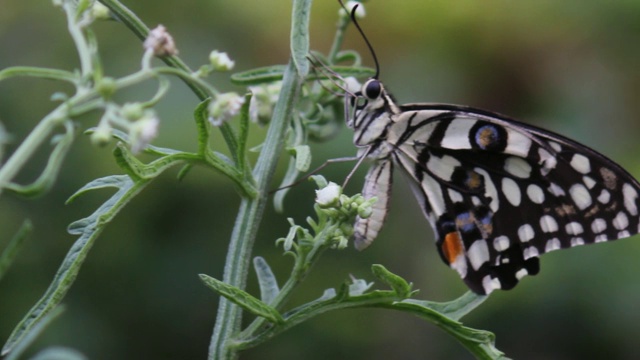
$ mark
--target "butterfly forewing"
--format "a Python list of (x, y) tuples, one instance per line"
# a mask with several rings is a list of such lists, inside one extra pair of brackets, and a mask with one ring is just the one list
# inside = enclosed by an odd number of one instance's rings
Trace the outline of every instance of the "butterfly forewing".
[[(424, 213), (434, 229), (439, 252), (443, 260), (460, 274), (471, 290), (485, 295), (496, 289), (511, 289), (524, 275), (535, 275), (539, 270), (538, 255), (554, 250), (626, 237), (638, 233), (639, 218), (638, 213), (640, 184), (618, 165), (590, 148), (556, 134), (491, 113), (466, 107), (447, 105), (414, 104), (397, 107), (383, 90), (380, 97), (355, 113), (355, 144), (369, 147), (369, 156), (377, 159), (376, 169), (385, 169), (390, 157), (407, 174)], [(368, 184), (364, 188), (384, 190), (384, 194), (370, 190), (366, 196), (386, 196), (378, 212), (377, 219), (384, 219), (389, 190)], [(373, 140), (362, 141), (374, 133), (379, 135)]]

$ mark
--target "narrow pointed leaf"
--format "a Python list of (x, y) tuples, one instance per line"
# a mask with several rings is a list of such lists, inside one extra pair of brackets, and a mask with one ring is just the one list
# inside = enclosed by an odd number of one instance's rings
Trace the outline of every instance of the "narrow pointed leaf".
[(280, 291), (279, 286), (278, 288), (277, 280), (270, 267), (264, 258), (260, 257), (255, 257), (253, 261), (255, 269), (259, 284), (261, 295), (261, 299), (264, 303), (269, 304), (276, 298)]
[(412, 286), (405, 280), (399, 276), (390, 272), (383, 266), (375, 263), (372, 267), (372, 271), (375, 276), (393, 289), (397, 293), (399, 297), (405, 298), (410, 296), (412, 292)]
[(12, 349), (3, 349), (2, 356), (6, 356), (5, 360), (15, 360), (20, 359), (20, 357), (27, 349), (45, 329), (52, 322), (64, 312), (64, 306), (58, 306), (43, 316), (40, 322), (36, 324), (26, 333), (24, 335), (15, 345)]
[(281, 314), (274, 308), (236, 287), (225, 283), (204, 274), (200, 274), (201, 279), (205, 285), (220, 295), (239, 306), (245, 310), (257, 316), (263, 317), (273, 323), (280, 323), (285, 322)]
[(299, 77), (304, 78), (309, 74), (309, 62), (307, 58), (309, 51), (309, 23), (312, 0), (293, 1), (293, 3), (291, 37), (291, 55)]
[(12, 263), (23, 244), (25, 239), (32, 229), (32, 225), (29, 220), (25, 220), (16, 234), (12, 238), (7, 245), (0, 254), (0, 281)]
[(58, 138), (54, 149), (50, 155), (47, 164), (38, 178), (30, 184), (26, 185), (11, 183), (7, 185), (7, 189), (22, 196), (33, 198), (45, 194), (52, 187), (56, 180), (61, 166), (72, 143), (75, 135), (74, 126), (70, 120), (65, 123), (66, 133)]

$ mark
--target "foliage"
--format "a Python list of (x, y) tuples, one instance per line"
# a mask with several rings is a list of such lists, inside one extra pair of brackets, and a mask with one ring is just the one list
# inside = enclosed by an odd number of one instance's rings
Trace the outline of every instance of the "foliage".
[[(202, 273), (202, 282), (221, 296), (209, 354), (210, 359), (233, 359), (242, 350), (254, 347), (302, 322), (329, 311), (357, 308), (384, 308), (405, 312), (434, 323), (453, 336), (478, 358), (500, 358), (504, 355), (494, 347), (493, 334), (463, 326), (458, 320), (485, 299), (469, 294), (445, 304), (413, 299), (417, 293), (409, 282), (379, 265), (372, 265), (373, 275), (390, 290), (375, 289), (366, 280), (353, 278), (336, 289), (327, 289), (321, 297), (295, 307), (287, 305), (291, 295), (326, 251), (346, 248), (353, 231), (355, 217), (367, 217), (375, 199), (344, 195), (341, 188), (319, 176), (313, 177), (321, 192), (329, 189), (335, 196), (328, 200), (319, 196), (314, 208), (315, 218), (307, 218), (307, 226), (297, 225), (292, 218), (289, 234), (277, 241), (295, 261), (290, 275), (280, 289), (273, 271), (262, 257), (253, 258), (261, 293), (260, 299), (245, 291), (253, 246), (267, 201), (274, 171), (281, 153), (289, 154), (289, 167), (281, 185), (286, 186), (308, 169), (311, 161), (310, 140), (321, 141), (333, 135), (342, 112), (341, 97), (329, 89), (337, 77), (372, 76), (373, 70), (361, 67), (358, 53), (340, 50), (349, 19), (344, 14), (340, 17), (334, 44), (327, 56), (309, 50), (310, 0), (293, 1), (291, 36), (291, 59), (287, 65), (277, 65), (234, 74), (230, 81), (250, 87), (246, 95), (220, 92), (205, 79), (210, 73), (230, 70), (234, 65), (227, 55), (217, 51), (212, 52), (208, 63), (193, 72), (177, 55), (176, 44), (163, 26), (151, 30), (132, 12), (116, 0), (54, 0), (54, 5), (62, 9), (66, 17), (70, 35), (78, 52), (80, 68), (75, 72), (33, 67), (11, 67), (0, 71), (0, 80), (16, 77), (46, 79), (72, 84), (74, 94), (57, 93), (51, 98), (61, 103), (42, 119), (5, 161), (0, 169), (0, 190), (31, 198), (45, 194), (53, 187), (62, 163), (70, 150), (77, 132), (84, 130), (95, 145), (103, 146), (116, 139), (113, 155), (123, 174), (107, 176), (91, 181), (69, 198), (69, 202), (91, 191), (109, 188), (117, 190), (90, 215), (69, 225), (68, 233), (77, 236), (47, 290), (18, 324), (2, 349), (2, 355), (11, 359), (18, 358), (47, 325), (61, 314), (64, 297), (73, 284), (89, 252), (107, 225), (154, 180), (176, 165), (181, 168), (178, 177), (183, 178), (196, 166), (216, 171), (234, 184), (241, 201), (221, 281)], [(161, 122), (154, 108), (167, 93), (171, 76), (184, 82), (201, 102), (193, 112), (197, 133), (197, 152), (151, 146)], [(106, 18), (117, 19), (145, 43), (139, 71), (116, 78), (105, 75), (92, 26), (94, 22)], [(38, 179), (29, 184), (19, 184), (14, 179), (48, 140), (54, 147)], [(155, 94), (146, 101), (120, 103), (114, 100), (115, 93), (148, 81), (156, 84)], [(0, 253), (0, 278), (16, 256), (30, 226), (26, 219), (24, 225)], [(252, 122), (268, 123), (267, 133), (255, 164), (249, 161), (248, 137)], [(62, 356), (79, 359), (84, 357), (70, 349), (46, 349), (34, 358)], [(226, 153), (213, 150), (211, 136), (218, 130), (226, 146)], [(248, 326), (241, 330), (243, 312), (256, 316)], [(275, 199), (276, 208), (281, 208), (286, 191), (279, 191)], [(95, 126), (87, 126), (83, 121), (96, 114), (100, 116)], [(139, 153), (154, 158), (148, 163), (139, 159)], [(154, 56), (163, 61), (166, 66), (153, 65)], [(311, 68), (310, 61), (325, 64)]]

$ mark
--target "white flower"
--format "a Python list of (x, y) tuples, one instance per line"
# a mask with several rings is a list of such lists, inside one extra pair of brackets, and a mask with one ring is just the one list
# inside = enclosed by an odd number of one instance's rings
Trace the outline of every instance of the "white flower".
[(353, 7), (358, 6), (358, 7), (355, 14), (357, 19), (365, 18), (366, 14), (364, 6), (365, 5), (360, 2), (356, 1), (348, 1), (345, 5), (346, 9), (348, 9), (349, 13), (346, 13), (344, 9), (341, 8), (339, 11), (339, 15), (342, 16), (350, 16), (351, 12), (353, 11)]
[(144, 49), (148, 51), (152, 50), (155, 56), (161, 56), (176, 55), (178, 52), (173, 39), (171, 35), (167, 32), (165, 27), (163, 25), (159, 25), (150, 31), (146, 39), (143, 44)]
[(215, 50), (210, 53), (209, 58), (210, 62), (213, 67), (213, 70), (218, 71), (228, 71), (234, 68), (235, 62), (231, 60), (226, 52), (220, 52)]
[(334, 182), (329, 182), (325, 187), (316, 191), (316, 202), (320, 207), (325, 208), (330, 207), (337, 204), (342, 193), (342, 188)]
[(227, 121), (239, 113), (242, 105), (244, 104), (245, 98), (234, 92), (229, 92), (217, 96), (215, 100), (210, 103), (208, 108), (209, 116), (208, 121), (214, 126), (220, 126)]
[(250, 86), (248, 89), (253, 95), (251, 99), (249, 111), (250, 117), (251, 120), (260, 124), (266, 124), (270, 119), (272, 114), (273, 106), (277, 101), (281, 90), (282, 82), (276, 82), (268, 85)]
[(131, 124), (129, 131), (131, 150), (135, 155), (146, 147), (158, 134), (159, 120), (153, 111), (147, 110), (141, 119)]

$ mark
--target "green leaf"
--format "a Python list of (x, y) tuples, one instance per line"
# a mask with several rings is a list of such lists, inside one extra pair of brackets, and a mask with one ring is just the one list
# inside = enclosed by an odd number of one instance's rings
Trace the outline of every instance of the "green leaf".
[(298, 76), (303, 79), (309, 74), (309, 62), (307, 58), (309, 51), (309, 23), (312, 0), (293, 1), (291, 33), (291, 51), (292, 59), (298, 72)]
[(65, 126), (66, 134), (54, 137), (55, 147), (51, 153), (45, 168), (37, 179), (29, 185), (22, 185), (14, 183), (10, 183), (5, 187), (11, 191), (22, 196), (32, 198), (43, 195), (50, 190), (57, 178), (60, 168), (73, 141), (75, 134), (74, 127), (72, 121), (66, 121)]
[(46, 315), (54, 309), (62, 300), (74, 282), (87, 255), (99, 235), (106, 226), (127, 203), (147, 185), (150, 181), (140, 181), (135, 183), (127, 176), (120, 175), (95, 180), (88, 184), (71, 197), (72, 199), (89, 190), (107, 187), (115, 187), (119, 190), (89, 216), (83, 219), (76, 221), (69, 225), (68, 230), (69, 234), (80, 236), (71, 247), (48, 288), (43, 295), (25, 316), (16, 327), (5, 344), (2, 351), (3, 355), (9, 352), (37, 326), (42, 322)]
[(412, 285), (405, 280), (401, 277), (388, 271), (384, 266), (375, 263), (372, 267), (372, 272), (378, 279), (382, 281), (393, 289), (399, 297), (404, 298), (410, 297), (412, 293)]
[(0, 254), (0, 281), (12, 263), (23, 244), (25, 239), (32, 229), (32, 225), (29, 220), (25, 220), (16, 234), (12, 238), (7, 245)]
[(440, 313), (441, 313), (454, 320), (458, 320), (473, 310), (488, 298), (487, 296), (478, 295), (470, 291), (469, 291), (460, 297), (454, 300), (447, 302), (436, 302), (408, 299), (404, 302), (409, 302), (418, 304), (422, 306), (428, 307)]
[(281, 314), (274, 308), (236, 287), (225, 283), (204, 274), (200, 274), (199, 276), (206, 286), (225, 298), (239, 306), (243, 309), (255, 315), (266, 319), (273, 323), (280, 323), (285, 322)]
[[(282, 65), (275, 65), (271, 66), (253, 69), (244, 72), (236, 73), (231, 76), (231, 80), (234, 84), (248, 86), (269, 83), (282, 80), (286, 66)], [(328, 66), (327, 68), (332, 72), (336, 73), (342, 77), (346, 77), (367, 78), (375, 75), (375, 70), (367, 67), (339, 66)], [(308, 80), (327, 79), (330, 77), (323, 72), (319, 71), (311, 72), (307, 78)]]
[(208, 106), (210, 102), (210, 99), (206, 99), (199, 104), (194, 111), (194, 118), (196, 123), (196, 127), (198, 134), (198, 154), (202, 155), (206, 153), (208, 149), (208, 143), (210, 135), (209, 131), (209, 127), (207, 126), (208, 110)]
[(264, 258), (260, 257), (254, 257), (253, 262), (258, 280), (261, 293), (261, 299), (264, 303), (269, 304), (275, 299), (280, 291), (275, 276), (272, 271), (270, 267)]
[(11, 349), (3, 348), (1, 355), (7, 357), (3, 360), (17, 360), (46, 328), (49, 325), (64, 312), (64, 306), (58, 306), (43, 316), (40, 322), (36, 324), (15, 343)]
[(246, 161), (247, 157), (246, 150), (249, 128), (250, 116), (250, 105), (252, 96), (251, 92), (245, 95), (245, 100), (241, 108), (240, 115), (240, 121), (238, 138), (237, 155), (237, 167), (240, 172), (245, 172), (246, 166)]
[(62, 70), (42, 68), (38, 67), (17, 66), (6, 68), (0, 71), (0, 81), (13, 77), (23, 76), (26, 77), (34, 77), (53, 80), (60, 80), (74, 83), (80, 80), (78, 75), (72, 72)]
[(474, 355), (478, 359), (507, 359), (502, 352), (495, 348), (495, 335), (490, 332), (471, 328), (463, 326), (460, 322), (454, 320), (426, 306), (421, 305), (420, 302), (409, 300), (399, 301), (387, 307), (413, 314), (421, 318), (425, 319), (441, 328), (454, 337)]
[(309, 169), (311, 162), (311, 156), (310, 147), (307, 145), (299, 145), (294, 147), (295, 155), (295, 168), (300, 172), (305, 172)]

